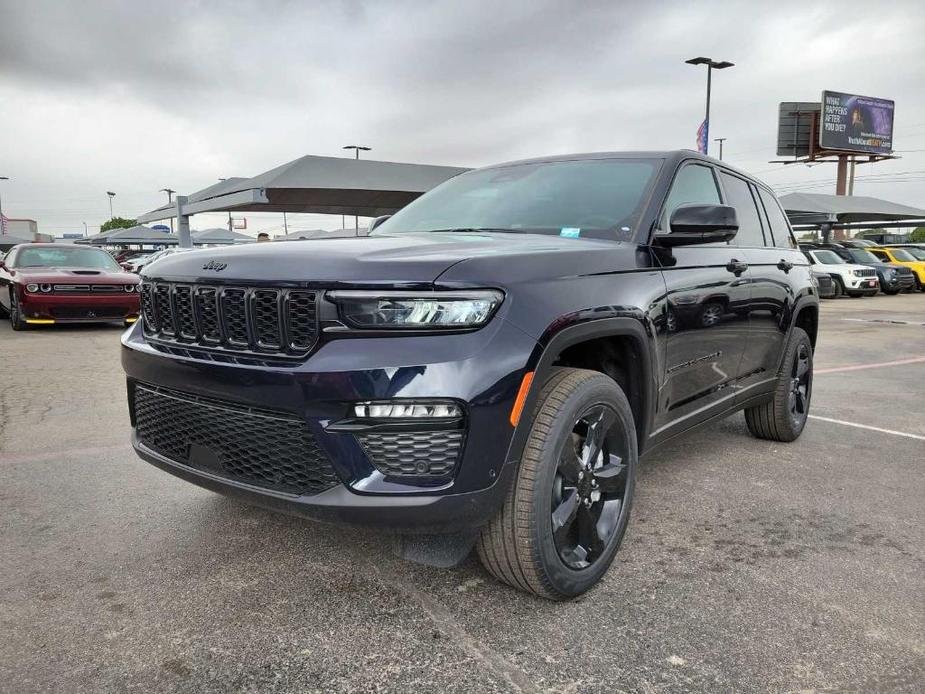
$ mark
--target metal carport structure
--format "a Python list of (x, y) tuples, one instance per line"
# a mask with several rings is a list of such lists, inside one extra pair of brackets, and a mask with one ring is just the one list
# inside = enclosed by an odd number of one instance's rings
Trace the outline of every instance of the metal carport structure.
[(194, 214), (209, 212), (269, 212), (338, 214), (372, 217), (393, 213), (440, 183), (468, 170), (464, 168), (306, 155), (249, 179), (229, 179), (187, 196), (176, 196), (174, 205), (162, 207), (137, 217), (140, 224), (175, 217), (180, 246), (191, 247), (189, 217)]
[(872, 227), (885, 228), (907, 226), (917, 226), (925, 224), (925, 210), (877, 198), (864, 196), (849, 196), (803, 193), (791, 193), (780, 197), (780, 201), (791, 222), (795, 227), (803, 229), (820, 229), (824, 239), (828, 238), (834, 228), (847, 230)]

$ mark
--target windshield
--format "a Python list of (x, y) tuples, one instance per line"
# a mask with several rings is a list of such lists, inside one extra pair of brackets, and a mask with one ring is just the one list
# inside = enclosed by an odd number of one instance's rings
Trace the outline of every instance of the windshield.
[(826, 264), (845, 264), (845, 261), (833, 251), (824, 250), (813, 251), (814, 256), (819, 263)]
[(612, 239), (630, 239), (660, 164), (659, 160), (633, 159), (600, 159), (522, 164), (474, 171), (460, 175), (442, 184), (401, 210), (374, 230), (373, 235), (442, 230), (519, 232)]
[(849, 249), (849, 254), (854, 261), (858, 263), (880, 263), (881, 261), (869, 251), (860, 249)]
[(911, 253), (904, 249), (893, 248), (895, 249), (890, 249), (891, 254), (895, 260), (905, 262), (914, 262), (916, 259)]
[(23, 268), (31, 267), (76, 268), (112, 270), (117, 271), (121, 269), (118, 263), (107, 253), (101, 250), (89, 248), (76, 248), (43, 247), (38, 245), (20, 249), (16, 261), (16, 267)]
[(916, 248), (906, 248), (908, 249), (903, 249), (917, 260), (925, 260), (925, 250), (920, 249)]

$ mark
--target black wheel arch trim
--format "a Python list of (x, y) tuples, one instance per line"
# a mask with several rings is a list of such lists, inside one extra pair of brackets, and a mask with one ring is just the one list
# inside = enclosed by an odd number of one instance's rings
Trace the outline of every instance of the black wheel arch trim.
[(539, 341), (523, 373), (533, 372), (533, 379), (508, 451), (506, 463), (515, 463), (519, 461), (533, 423), (529, 414), (534, 411), (543, 384), (548, 377), (556, 359), (566, 348), (594, 339), (609, 337), (628, 337), (635, 341), (642, 371), (642, 387), (640, 392), (642, 416), (636, 423), (638, 448), (640, 456), (649, 437), (657, 396), (657, 380), (654, 372), (656, 341), (653, 329), (640, 317), (623, 316), (596, 319), (558, 329), (548, 328)]

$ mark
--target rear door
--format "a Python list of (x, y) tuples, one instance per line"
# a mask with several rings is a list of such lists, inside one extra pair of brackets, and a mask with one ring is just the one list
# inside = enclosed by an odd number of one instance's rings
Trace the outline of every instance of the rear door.
[[(739, 375), (748, 326), (747, 307), (750, 298), (749, 275), (738, 249), (725, 243), (677, 247), (662, 255), (663, 274), (667, 290), (666, 372), (660, 393), (655, 431), (686, 421), (693, 425), (721, 403), (734, 397), (734, 386)], [(672, 211), (680, 205), (689, 203), (720, 204), (722, 199), (714, 167), (704, 162), (690, 161), (683, 164), (676, 173), (661, 213), (659, 225), (666, 232)]]
[(750, 181), (725, 170), (720, 177), (728, 203), (736, 208), (740, 222), (740, 229), (733, 243), (738, 246), (749, 264), (751, 295), (749, 308), (750, 338), (744, 350), (738, 396), (744, 399), (773, 385), (784, 348), (796, 301), (811, 285), (809, 264), (804, 255), (797, 249), (786, 217), (773, 194)]

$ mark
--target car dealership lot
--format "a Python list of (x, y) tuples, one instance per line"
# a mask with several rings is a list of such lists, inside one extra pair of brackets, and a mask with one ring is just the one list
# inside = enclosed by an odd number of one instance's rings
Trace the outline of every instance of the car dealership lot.
[[(547, 603), (494, 582), (474, 559), (453, 571), (420, 567), (392, 558), (387, 538), (271, 514), (199, 489), (140, 462), (131, 450), (116, 327), (76, 327), (15, 333), (0, 323), (0, 528), (0, 691), (521, 691), (916, 691), (925, 679), (925, 550), (925, 394), (925, 294), (823, 301), (812, 415), (803, 437), (791, 446), (750, 438), (741, 414), (653, 452), (640, 468), (633, 519), (616, 562), (599, 587), (572, 603)], [(840, 369), (894, 362), (890, 367)]]

